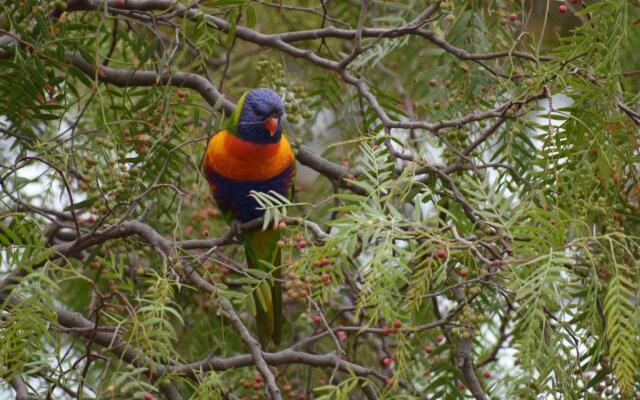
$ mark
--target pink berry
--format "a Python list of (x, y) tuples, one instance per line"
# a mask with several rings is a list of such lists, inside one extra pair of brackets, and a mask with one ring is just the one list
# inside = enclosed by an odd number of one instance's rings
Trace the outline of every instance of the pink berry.
[(394, 321), (393, 322), (393, 328), (398, 329), (402, 327), (402, 322), (400, 320), (396, 320)]
[(567, 5), (563, 4), (561, 4), (560, 6), (559, 4), (558, 11), (561, 13), (566, 13), (568, 12), (568, 8)]
[(483, 376), (486, 378), (491, 378), (492, 376), (492, 372), (488, 370), (486, 370), (483, 372)]
[(153, 400), (153, 398), (152, 394), (151, 394), (147, 392), (145, 394), (144, 392), (143, 399), (146, 400)]
[(299, 240), (297, 243), (298, 248), (302, 249), (306, 247), (306, 241), (304, 240)]
[(337, 336), (339, 340), (343, 341), (347, 339), (347, 335), (348, 336), (346, 332), (342, 330), (341, 330), (337, 332)]
[(425, 352), (429, 354), (433, 352), (434, 350), (432, 346), (426, 346), (425, 348)]
[(317, 324), (320, 324), (322, 321), (322, 319), (320, 315), (316, 315), (314, 318), (314, 322)]
[(446, 251), (442, 249), (437, 252), (437, 256), (442, 259), (445, 259), (447, 255)]
[(327, 283), (331, 282), (331, 276), (326, 272), (322, 272), (321, 277), (321, 279), (325, 284), (329, 284)]
[(382, 360), (382, 365), (385, 367), (389, 367), (393, 362), (393, 360), (391, 358), (387, 357)]

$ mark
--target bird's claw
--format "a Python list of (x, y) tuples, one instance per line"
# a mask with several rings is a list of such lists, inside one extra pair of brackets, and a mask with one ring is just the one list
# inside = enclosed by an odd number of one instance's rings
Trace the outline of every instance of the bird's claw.
[(230, 222), (229, 226), (231, 231), (233, 235), (239, 239), (243, 238), (242, 237), (242, 224), (239, 220), (235, 219)]

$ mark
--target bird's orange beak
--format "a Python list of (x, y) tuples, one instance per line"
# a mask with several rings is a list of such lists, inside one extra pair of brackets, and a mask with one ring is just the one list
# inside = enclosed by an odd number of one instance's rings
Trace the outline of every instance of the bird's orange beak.
[(270, 117), (264, 121), (264, 125), (267, 131), (269, 131), (269, 132), (271, 136), (275, 135), (276, 132), (278, 127), (279, 119), (276, 117)]

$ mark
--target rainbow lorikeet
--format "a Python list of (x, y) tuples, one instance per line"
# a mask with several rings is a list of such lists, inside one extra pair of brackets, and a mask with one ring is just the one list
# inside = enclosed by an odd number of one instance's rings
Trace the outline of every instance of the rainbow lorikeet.
[[(281, 119), (284, 113), (284, 102), (273, 90), (259, 88), (247, 92), (240, 98), (228, 128), (219, 132), (210, 138), (204, 158), (204, 170), (215, 200), (225, 219), (237, 231), (238, 223), (244, 223), (263, 216), (264, 212), (250, 193), (274, 191), (290, 199), (293, 194), (293, 182), (295, 175), (295, 162), (292, 150), (282, 131)], [(284, 232), (279, 229), (241, 232), (248, 266), (261, 269), (268, 268), (260, 261), (265, 261), (276, 267), (272, 274), (274, 281), (262, 283), (255, 292), (257, 333), (264, 347), (271, 341), (277, 346), (280, 342), (282, 331), (282, 298), (280, 262), (280, 249), (277, 244)]]

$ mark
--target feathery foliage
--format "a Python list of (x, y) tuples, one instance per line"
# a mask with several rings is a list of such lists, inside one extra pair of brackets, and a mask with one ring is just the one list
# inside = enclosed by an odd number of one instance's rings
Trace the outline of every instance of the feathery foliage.
[[(207, 399), (248, 398), (521, 399), (633, 399), (640, 391), (640, 203), (639, 158), (640, 138), (640, 3), (636, 0), (481, 1), (477, 0), (324, 1), (292, 0), (278, 2), (241, 0), (171, 1), (24, 0), (0, 3), (0, 397), (82, 398)], [(299, 161), (294, 200), (272, 193), (252, 193), (266, 214), (251, 229), (281, 229), (282, 270), (286, 323), (282, 348), (258, 349), (251, 337), (256, 306), (253, 293), (271, 274), (247, 267), (241, 245), (229, 232), (200, 171), (207, 137), (223, 128), (241, 93), (259, 85), (280, 93), (286, 106), (285, 130)]]

